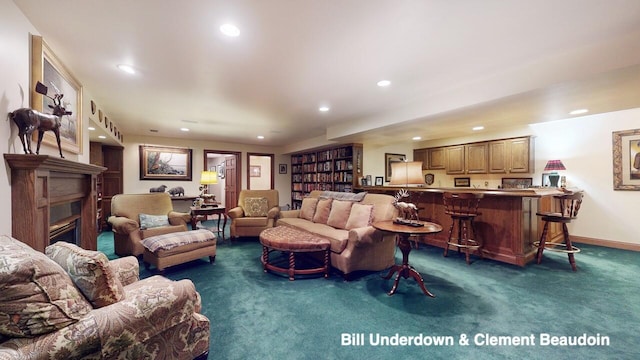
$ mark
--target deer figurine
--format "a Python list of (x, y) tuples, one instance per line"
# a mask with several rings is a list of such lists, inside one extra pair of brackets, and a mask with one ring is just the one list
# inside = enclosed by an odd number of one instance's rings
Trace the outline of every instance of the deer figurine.
[(409, 193), (407, 189), (403, 189), (398, 191), (396, 195), (394, 196), (394, 200), (393, 204), (399, 211), (402, 218), (406, 220), (411, 220), (413, 219), (418, 220), (418, 216), (417, 212), (418, 210), (415, 204), (406, 202), (401, 202), (402, 199), (409, 197)]
[(61, 118), (65, 115), (70, 115), (73, 113), (66, 110), (62, 103), (63, 94), (55, 94), (53, 98), (47, 95), (47, 87), (38, 81), (35, 91), (52, 99), (54, 105), (48, 105), (53, 110), (51, 114), (45, 114), (29, 108), (21, 108), (9, 113), (8, 115), (18, 127), (19, 131), (18, 135), (20, 138), (25, 154), (33, 154), (31, 147), (31, 139), (33, 131), (38, 130), (38, 138), (36, 152), (38, 154), (45, 131), (53, 131), (55, 135), (59, 152), (61, 158), (65, 158), (62, 153), (60, 135)]

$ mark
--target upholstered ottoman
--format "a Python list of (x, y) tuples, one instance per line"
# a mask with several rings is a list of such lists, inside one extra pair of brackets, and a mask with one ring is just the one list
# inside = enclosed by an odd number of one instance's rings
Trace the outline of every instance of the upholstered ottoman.
[(175, 265), (180, 264), (208, 256), (211, 264), (215, 261), (216, 249), (216, 237), (214, 233), (209, 230), (203, 229), (198, 230), (187, 231), (164, 234), (150, 237), (142, 240), (144, 248), (143, 259), (146, 268), (149, 269), (150, 265), (154, 265), (160, 273), (166, 268)]
[[(296, 274), (313, 274), (324, 273), (324, 277), (328, 279), (329, 269), (329, 259), (330, 241), (326, 239), (307, 232), (298, 230), (294, 228), (286, 226), (278, 226), (273, 228), (269, 228), (262, 231), (259, 236), (263, 249), (261, 260), (265, 273), (269, 270), (284, 273), (289, 275), (289, 280), (293, 282)], [(308, 269), (295, 269), (295, 254), (302, 252), (323, 252), (323, 257), (322, 266)], [(288, 268), (281, 267), (269, 262), (269, 254), (273, 251), (277, 251), (288, 252)]]

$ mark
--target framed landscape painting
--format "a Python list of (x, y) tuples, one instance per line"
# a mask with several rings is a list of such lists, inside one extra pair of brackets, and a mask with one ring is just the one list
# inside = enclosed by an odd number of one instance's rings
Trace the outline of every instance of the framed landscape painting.
[(634, 130), (619, 131), (613, 132), (613, 180), (614, 190), (640, 190), (640, 129), (632, 129)]
[(390, 183), (391, 179), (391, 164), (394, 162), (401, 162), (405, 161), (407, 155), (403, 154), (385, 153), (385, 181)]
[(139, 149), (140, 165), (140, 180), (167, 180), (188, 181), (192, 181), (192, 150), (187, 148), (178, 148), (164, 147), (144, 145), (140, 145)]
[[(63, 65), (43, 40), (41, 36), (31, 35), (31, 77), (33, 82), (31, 92), (31, 108), (44, 113), (52, 113), (48, 105), (53, 105), (53, 101), (49, 98), (40, 94), (35, 91), (35, 84), (39, 81), (47, 87), (47, 95), (52, 97), (56, 94), (63, 94), (62, 104), (67, 111), (72, 111), (71, 115), (62, 116), (60, 130), (61, 145), (63, 149), (75, 154), (82, 154), (82, 86)], [(55, 136), (52, 131), (46, 131), (42, 143), (57, 148)], [(36, 140), (38, 131), (34, 131), (34, 137)]]

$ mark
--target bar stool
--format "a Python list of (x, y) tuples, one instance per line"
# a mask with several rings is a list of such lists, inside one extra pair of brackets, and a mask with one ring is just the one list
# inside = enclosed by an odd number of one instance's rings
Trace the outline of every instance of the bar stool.
[[(560, 212), (539, 212), (535, 215), (541, 216), (541, 220), (544, 221), (544, 225), (540, 240), (533, 243), (533, 246), (538, 247), (537, 256), (537, 264), (541, 263), (544, 250), (567, 253), (573, 271), (577, 271), (574, 254), (580, 252), (580, 249), (572, 245), (567, 226), (572, 220), (576, 218), (582, 202), (583, 196), (582, 192), (567, 194), (553, 197), (558, 201)], [(549, 223), (562, 223), (563, 237), (564, 242), (559, 243), (547, 242), (547, 238)]]
[[(481, 214), (478, 211), (478, 207), (483, 194), (467, 193), (457, 193), (445, 192), (443, 195), (445, 210), (445, 214), (451, 216), (452, 222), (449, 231), (448, 239), (444, 251), (444, 256), (447, 257), (450, 245), (457, 247), (459, 254), (461, 249), (465, 249), (466, 261), (470, 265), (470, 253), (477, 250), (481, 258), (483, 253), (480, 251), (481, 245), (477, 239), (475, 239), (476, 233), (474, 227), (474, 219)], [(454, 232), (454, 228), (457, 228), (457, 238), (453, 238)], [(471, 233), (471, 238), (469, 235), (469, 228)]]

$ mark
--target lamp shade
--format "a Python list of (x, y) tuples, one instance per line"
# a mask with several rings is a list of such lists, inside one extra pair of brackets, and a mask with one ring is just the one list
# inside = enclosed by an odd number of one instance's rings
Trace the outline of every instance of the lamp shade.
[(546, 165), (544, 169), (544, 171), (551, 171), (562, 170), (566, 170), (565, 166), (564, 165), (561, 160), (549, 160)]
[(422, 174), (422, 161), (414, 161), (412, 162), (395, 162), (391, 163), (391, 176), (390, 185), (426, 185), (424, 178)]
[(213, 171), (202, 171), (201, 174), (200, 184), (206, 185), (213, 184), (217, 184), (218, 182), (217, 172)]

